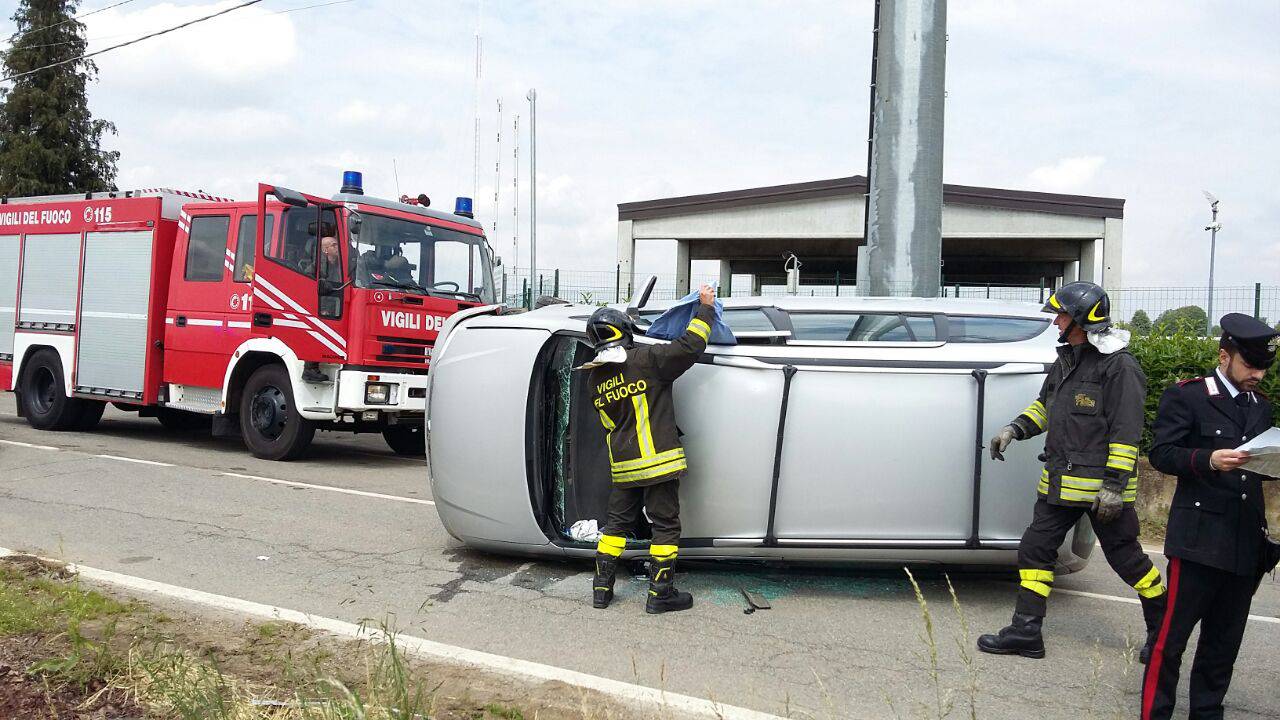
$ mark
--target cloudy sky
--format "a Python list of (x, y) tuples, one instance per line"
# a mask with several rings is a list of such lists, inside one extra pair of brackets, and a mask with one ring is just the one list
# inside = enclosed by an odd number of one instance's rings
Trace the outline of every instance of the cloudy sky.
[[(613, 267), (617, 203), (864, 173), (872, 3), (738, 0), (677, 2), (359, 0), (287, 12), (329, 0), (269, 0), (210, 22), (103, 55), (90, 98), (93, 113), (117, 123), (121, 187), (172, 186), (248, 198), (259, 179), (325, 195), (337, 190), (343, 168), (363, 170), (368, 193), (389, 196), (401, 192), (425, 192), (444, 207), (473, 187), (474, 35), (483, 34), (483, 73), (478, 102), (482, 133), (476, 208), (501, 255), (512, 253), (512, 116), (521, 115), (521, 265), (527, 265), (528, 88), (538, 90), (539, 266), (588, 269)], [(1280, 283), (1280, 3), (1269, 0), (1230, 3), (952, 0), (949, 21), (945, 174), (947, 182), (1126, 198), (1124, 277), (1126, 286), (1204, 285), (1208, 253), (1206, 188), (1222, 198), (1218, 284)], [(136, 0), (85, 19), (91, 51), (236, 4)], [(503, 100), (501, 197), (495, 217), (496, 100)], [(641, 270), (671, 271), (669, 249), (655, 248), (641, 255)], [(85, 0), (82, 14), (117, 0)], [(5, 18), (17, 3), (0, 0)]]

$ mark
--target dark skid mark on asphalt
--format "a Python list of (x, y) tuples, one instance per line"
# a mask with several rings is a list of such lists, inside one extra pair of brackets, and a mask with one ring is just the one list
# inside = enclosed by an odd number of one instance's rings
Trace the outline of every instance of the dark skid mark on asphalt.
[(135, 564), (150, 561), (156, 558), (149, 556), (131, 556), (123, 558), (118, 561), (121, 564)]
[(445, 583), (433, 594), (428, 597), (428, 602), (447, 603), (463, 590), (462, 584), (469, 581), (485, 583), (495, 581), (515, 573), (525, 561), (492, 556), (463, 548), (457, 548), (444, 551), (446, 559), (457, 562), (458, 577)]
[(552, 585), (583, 573), (586, 569), (567, 562), (536, 562), (519, 571), (511, 581), (512, 585), (542, 592)]

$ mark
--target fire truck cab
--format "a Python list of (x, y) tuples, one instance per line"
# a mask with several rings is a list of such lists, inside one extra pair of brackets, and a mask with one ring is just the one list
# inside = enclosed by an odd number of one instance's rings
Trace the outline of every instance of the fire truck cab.
[(211, 428), (215, 435), (239, 434), (258, 457), (286, 461), (304, 453), (317, 429), (381, 433), (395, 453), (422, 454), (424, 399), (432, 346), (445, 318), (459, 310), (493, 303), (492, 255), (480, 224), (471, 217), (469, 200), (460, 197), (456, 213), (363, 195), (359, 173), (347, 172), (342, 191), (328, 200), (272, 185), (259, 185), (257, 201), (240, 202), (163, 190), (6, 200), (0, 207), (0, 388), (17, 393), (19, 414), (40, 429), (90, 429), (96, 425), (107, 402), (157, 418), (168, 427)]

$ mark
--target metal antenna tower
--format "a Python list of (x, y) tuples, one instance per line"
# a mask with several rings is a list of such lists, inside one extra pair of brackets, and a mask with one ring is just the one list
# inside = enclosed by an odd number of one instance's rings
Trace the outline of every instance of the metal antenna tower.
[(498, 218), (499, 212), (500, 190), (502, 143), (502, 101), (498, 98), (497, 104), (496, 156), (495, 165), (495, 181), (493, 223), (493, 235), (496, 237), (498, 229)]

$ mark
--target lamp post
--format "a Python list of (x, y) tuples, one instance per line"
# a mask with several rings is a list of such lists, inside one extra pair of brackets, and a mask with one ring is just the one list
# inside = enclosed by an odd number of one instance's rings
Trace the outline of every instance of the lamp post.
[(1210, 202), (1211, 212), (1211, 223), (1203, 229), (1211, 232), (1211, 248), (1207, 310), (1206, 337), (1212, 337), (1213, 317), (1213, 299), (1216, 244), (1216, 233), (1222, 226), (1217, 220), (1219, 199), (1208, 191), (1203, 191), (1205, 198)]
[(531, 284), (536, 281), (537, 272), (536, 251), (536, 96), (536, 89), (531, 88), (526, 95), (530, 105), (530, 132), (531, 136), (530, 147), (531, 162), (530, 181), (530, 211), (531, 215), (530, 228), (531, 260)]

